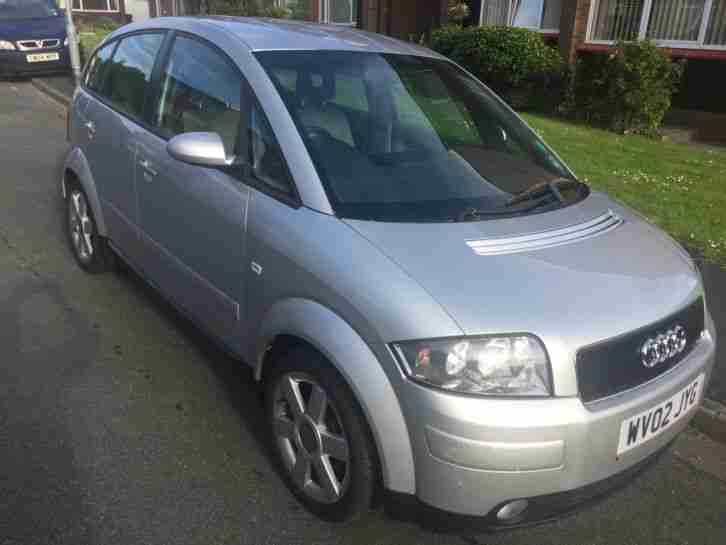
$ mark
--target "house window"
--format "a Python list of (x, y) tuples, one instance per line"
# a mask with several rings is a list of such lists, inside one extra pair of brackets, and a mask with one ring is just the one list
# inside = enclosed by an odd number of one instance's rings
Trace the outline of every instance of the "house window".
[(619, 40), (632, 40), (637, 38), (645, 0), (599, 0), (592, 36), (596, 40), (614, 41)]
[(484, 25), (505, 26), (511, 26), (546, 31), (559, 31), (562, 0), (482, 0), (480, 19), (480, 24)]
[(355, 25), (357, 16), (357, 6), (358, 0), (321, 0), (321, 22), (336, 24), (351, 25)]
[(705, 0), (666, 0), (658, 2), (653, 1), (648, 24), (646, 37), (655, 40), (682, 41), (697, 41), (704, 14)]
[(314, 16), (313, 3), (319, 0), (258, 0), (258, 7), (264, 10), (273, 7), (281, 7), (290, 9), (291, 18), (297, 20), (314, 21)]
[(704, 41), (704, 45), (713, 45), (726, 46), (726, 0), (713, 0), (710, 11)]
[(73, 0), (72, 5), (73, 11), (90, 11), (113, 12), (118, 12), (118, 0)]
[(355, 26), (357, 22), (358, 0), (260, 0), (260, 7), (265, 8), (274, 7), (284, 7), (290, 9), (291, 19)]
[(589, 41), (610, 43), (619, 40), (651, 39), (660, 45), (675, 47), (700, 48), (698, 47), (721, 48), (726, 47), (726, 0), (595, 0), (591, 7), (589, 35)]

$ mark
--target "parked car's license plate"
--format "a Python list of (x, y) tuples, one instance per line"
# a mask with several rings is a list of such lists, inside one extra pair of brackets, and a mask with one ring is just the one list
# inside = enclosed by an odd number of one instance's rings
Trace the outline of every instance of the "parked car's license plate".
[(665, 431), (698, 405), (700, 400), (704, 375), (700, 374), (694, 381), (667, 400), (645, 411), (622, 422), (617, 452), (618, 456), (642, 444)]
[(35, 54), (29, 54), (26, 56), (27, 62), (31, 63), (52, 61), (59, 60), (59, 53), (39, 53)]

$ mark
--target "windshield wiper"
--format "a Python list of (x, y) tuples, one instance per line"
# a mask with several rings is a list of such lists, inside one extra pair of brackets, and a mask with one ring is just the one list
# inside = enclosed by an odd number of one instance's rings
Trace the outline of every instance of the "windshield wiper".
[(560, 192), (560, 188), (572, 185), (580, 186), (582, 182), (566, 178), (560, 177), (549, 181), (537, 183), (511, 198), (505, 206), (510, 207), (525, 201), (530, 200), (545, 194), (549, 193), (555, 196), (560, 203), (566, 202), (564, 198)]
[[(562, 204), (566, 201), (560, 191), (561, 188), (573, 185), (579, 187), (585, 186), (581, 182), (566, 178), (556, 178), (550, 181), (537, 183), (518, 194), (514, 196), (504, 204), (502, 208), (486, 209), (479, 209), (472, 207), (463, 210), (455, 219), (460, 222), (476, 220), (483, 216), (513, 216), (530, 212), (543, 206), (556, 202)], [(511, 208), (518, 205), (529, 201), (530, 205), (520, 208)]]
[[(558, 199), (552, 200), (552, 196), (546, 193), (543, 197), (533, 201), (531, 205), (526, 207), (517, 209), (506, 208), (490, 209), (492, 210), (479, 209), (471, 207), (466, 209), (459, 214), (456, 219), (459, 222), (470, 221), (474, 221), (484, 216), (506, 216), (511, 217), (516, 215), (528, 213), (545, 205), (552, 204), (556, 201), (563, 202)], [(504, 206), (509, 207), (508, 203)]]

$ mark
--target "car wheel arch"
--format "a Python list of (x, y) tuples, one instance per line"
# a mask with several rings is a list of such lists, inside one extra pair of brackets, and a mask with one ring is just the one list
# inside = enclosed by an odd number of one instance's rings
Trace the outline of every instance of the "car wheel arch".
[(64, 165), (64, 169), (61, 181), (61, 190), (64, 200), (67, 195), (67, 185), (71, 180), (80, 185), (87, 197), (97, 225), (98, 234), (104, 237), (108, 237), (108, 232), (106, 226), (100, 200), (95, 182), (83, 152), (79, 148), (75, 148), (69, 154)]
[(269, 309), (261, 323), (255, 349), (255, 380), (262, 381), (269, 371), (269, 365), (278, 351), (297, 343), (305, 344), (322, 354), (331, 365), (338, 371), (350, 388), (362, 410), (376, 443), (384, 487), (392, 491), (410, 494), (415, 494), (415, 472), (412, 446), (398, 398), (385, 372), (375, 355), (357, 332), (338, 314), (318, 302), (299, 298), (293, 298), (278, 302)]

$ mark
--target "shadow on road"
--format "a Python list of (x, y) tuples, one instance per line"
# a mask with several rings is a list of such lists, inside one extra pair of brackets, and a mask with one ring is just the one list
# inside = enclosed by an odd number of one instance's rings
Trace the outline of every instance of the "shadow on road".
[(119, 263), (115, 274), (135, 296), (150, 304), (162, 320), (166, 321), (198, 350), (226, 393), (229, 404), (239, 415), (241, 421), (267, 456), (272, 457), (265, 423), (262, 390), (254, 378), (252, 368), (232, 355), (204, 333), (137, 273), (125, 264)]

